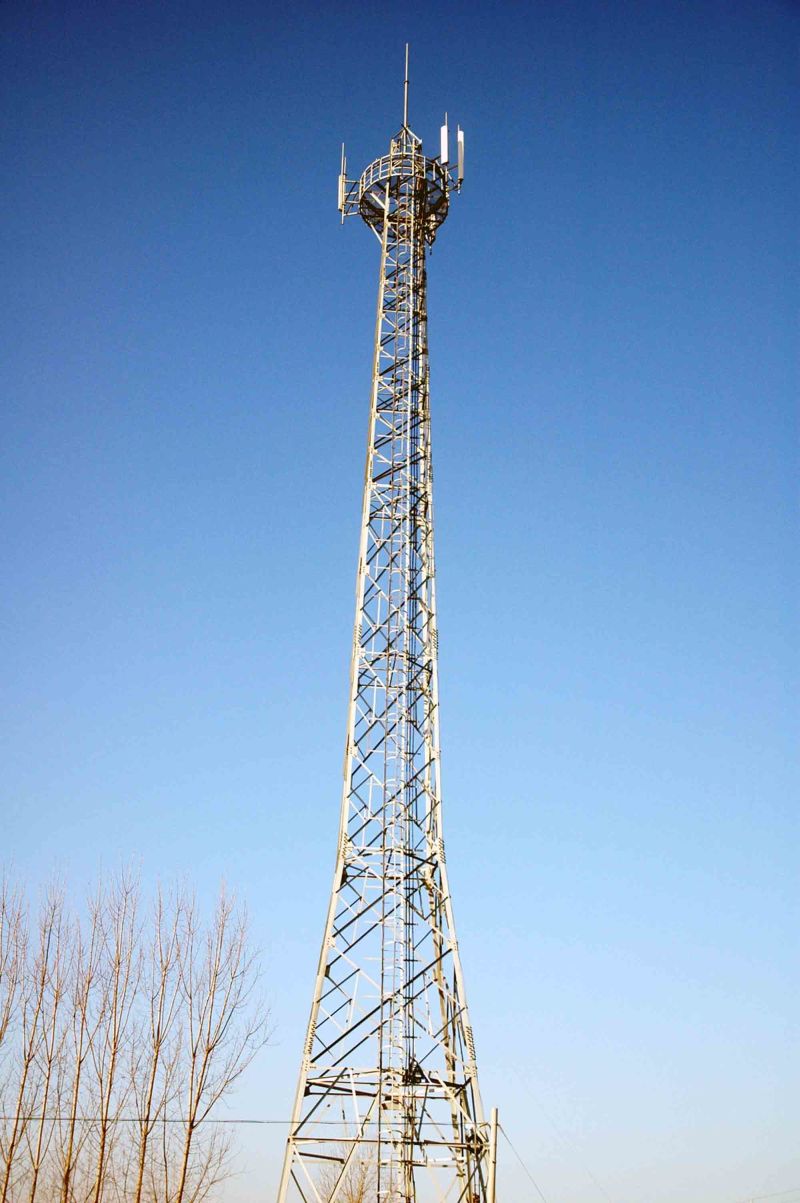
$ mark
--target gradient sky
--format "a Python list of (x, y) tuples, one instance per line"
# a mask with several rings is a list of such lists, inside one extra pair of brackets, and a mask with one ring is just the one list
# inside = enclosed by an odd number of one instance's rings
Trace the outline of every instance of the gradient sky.
[[(6, 1), (2, 8), (2, 518), (2, 854), (33, 887), (58, 867), (78, 891), (104, 867), (134, 858), (147, 882), (188, 872), (207, 899), (222, 875), (247, 899), (264, 956), (276, 1032), (228, 1114), (281, 1120), (289, 1114), (334, 859), (378, 256), (374, 237), (354, 222), (340, 229), (334, 198), (341, 139), (353, 173), (384, 151), (401, 118), (403, 41), (412, 41), (411, 123), (432, 152), (444, 109), (467, 130), (467, 179), (429, 263), (446, 839), (484, 1094), (551, 1203), (725, 1203), (800, 1186), (798, 994), (796, 371), (798, 6), (773, 0), (561, 0), (547, 4), (66, 3)], [(274, 1197), (283, 1129), (246, 1129), (239, 1176), (224, 1203), (266, 1203)], [(501, 1150), (501, 1203), (538, 1197), (505, 1144)]]

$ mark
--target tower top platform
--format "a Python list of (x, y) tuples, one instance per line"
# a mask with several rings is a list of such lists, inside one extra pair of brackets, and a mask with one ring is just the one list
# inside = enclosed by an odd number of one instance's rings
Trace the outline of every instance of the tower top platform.
[(420, 139), (404, 128), (392, 141), (389, 153), (373, 161), (365, 170), (353, 188), (353, 203), (357, 204), (359, 216), (381, 237), (386, 217), (391, 222), (401, 203), (401, 197), (407, 189), (413, 190), (415, 206), (418, 216), (423, 221), (426, 241), (432, 244), (437, 230), (446, 218), (449, 206), (449, 192), (452, 185), (448, 172), (438, 159), (424, 156)]

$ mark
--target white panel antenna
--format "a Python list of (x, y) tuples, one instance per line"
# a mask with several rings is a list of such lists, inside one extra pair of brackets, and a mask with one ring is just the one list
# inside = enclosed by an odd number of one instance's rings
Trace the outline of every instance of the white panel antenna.
[(341, 166), (338, 184), (338, 210), (343, 213), (345, 201), (346, 181), (346, 164), (345, 147), (343, 142), (341, 156)]
[(440, 161), (443, 166), (447, 166), (449, 162), (449, 135), (447, 114), (445, 114), (445, 119), (444, 123), (441, 127), (441, 146)]
[(459, 126), (457, 129), (457, 182), (460, 187), (464, 177), (464, 133)]

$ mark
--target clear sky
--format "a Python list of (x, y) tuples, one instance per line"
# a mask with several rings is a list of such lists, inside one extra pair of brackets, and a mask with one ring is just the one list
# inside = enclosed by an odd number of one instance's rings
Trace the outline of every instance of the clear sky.
[[(336, 836), (378, 249), (366, 228), (338, 225), (335, 184), (342, 138), (353, 172), (384, 151), (401, 118), (403, 41), (412, 41), (411, 123), (433, 152), (444, 109), (467, 130), (467, 180), (430, 259), (430, 291), (446, 839), (483, 1087), (549, 1203), (724, 1203), (799, 1186), (798, 899), (796, 397), (798, 6), (773, 0), (571, 0), (524, 4), (93, 3), (7, 0), (2, 7), (2, 564), (2, 852), (33, 885), (58, 866), (77, 888), (120, 860), (137, 859), (147, 881), (188, 871), (208, 897), (222, 875), (248, 900), (265, 961), (276, 1032), (229, 1113), (282, 1120), (289, 1112), (328, 893)], [(240, 1175), (225, 1203), (266, 1203), (274, 1197), (281, 1129), (247, 1130)], [(505, 1145), (501, 1153), (501, 1202), (537, 1197)]]

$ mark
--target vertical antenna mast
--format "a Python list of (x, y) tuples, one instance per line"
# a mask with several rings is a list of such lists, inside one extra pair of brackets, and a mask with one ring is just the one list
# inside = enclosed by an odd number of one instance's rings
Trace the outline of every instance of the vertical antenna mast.
[(404, 88), (404, 104), (403, 127), (408, 128), (408, 110), (409, 88), (409, 43), (405, 44), (405, 65)]
[(277, 1203), (493, 1203), (497, 1123), (484, 1120), (442, 836), (438, 701), (438, 634), (435, 584), (427, 323), (426, 256), (463, 177), (463, 134), (458, 130), (458, 164), (450, 168), (446, 117), (440, 157), (429, 157), (408, 124), (409, 48), (406, 44), (403, 126), (357, 180), (349, 180), (343, 147), (337, 199), (342, 217), (361, 216), (381, 246), (378, 298), (339, 834), (332, 888)]

